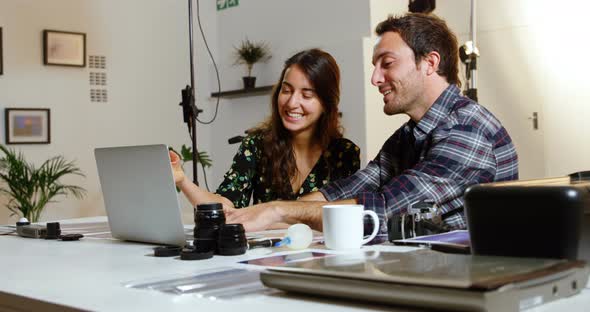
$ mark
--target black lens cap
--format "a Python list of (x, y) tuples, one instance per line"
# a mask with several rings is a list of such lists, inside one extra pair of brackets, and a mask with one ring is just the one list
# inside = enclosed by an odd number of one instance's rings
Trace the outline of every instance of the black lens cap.
[(206, 211), (223, 210), (222, 204), (220, 203), (205, 203), (197, 205), (197, 210), (200, 211)]
[(159, 246), (154, 248), (154, 256), (157, 257), (169, 257), (176, 256), (180, 255), (181, 251), (182, 248), (178, 246)]
[(198, 251), (194, 248), (184, 247), (180, 253), (180, 259), (183, 260), (202, 260), (212, 258), (214, 254), (214, 251), (212, 251), (202, 252)]
[(60, 239), (63, 241), (77, 241), (81, 238), (83, 238), (83, 234), (73, 233), (72, 234), (68, 234), (60, 235), (59, 234), (58, 239)]

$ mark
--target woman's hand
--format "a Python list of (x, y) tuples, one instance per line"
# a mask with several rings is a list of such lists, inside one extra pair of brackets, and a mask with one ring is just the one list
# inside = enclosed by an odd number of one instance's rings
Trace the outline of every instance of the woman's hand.
[(222, 204), (224, 213), (229, 214), (235, 210), (233, 203), (226, 198), (217, 194), (211, 193), (203, 189), (192, 183), (192, 181), (188, 181), (181, 165), (181, 159), (179, 155), (173, 151), (169, 151), (169, 154), (175, 183), (187, 197), (193, 206), (203, 203), (212, 202), (218, 202)]
[(181, 165), (181, 160), (180, 156), (176, 153), (172, 151), (169, 151), (169, 152), (174, 179), (175, 184), (178, 186), (186, 179), (186, 176)]

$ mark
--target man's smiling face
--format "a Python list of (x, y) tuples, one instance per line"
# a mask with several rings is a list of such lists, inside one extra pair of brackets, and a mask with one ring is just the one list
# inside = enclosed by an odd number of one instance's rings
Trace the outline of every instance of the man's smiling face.
[(413, 110), (416, 106), (420, 104), (420, 98), (423, 92), (424, 86), (424, 74), (420, 65), (422, 61), (419, 62), (417, 67), (414, 54), (410, 47), (406, 44), (399, 34), (395, 32), (389, 31), (382, 34), (378, 39), (374, 48), (373, 59), (374, 69), (371, 80), (372, 84), (379, 88), (379, 92), (383, 94), (384, 112), (388, 115), (393, 115), (401, 113), (407, 113)]

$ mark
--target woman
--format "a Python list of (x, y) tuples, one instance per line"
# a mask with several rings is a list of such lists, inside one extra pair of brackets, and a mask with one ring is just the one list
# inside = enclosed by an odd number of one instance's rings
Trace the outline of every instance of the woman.
[(358, 170), (360, 166), (359, 149), (353, 142), (342, 137), (338, 113), (340, 75), (338, 66), (331, 55), (319, 49), (313, 49), (299, 52), (287, 60), (272, 96), (272, 113), (269, 119), (257, 127), (248, 131), (248, 135), (242, 142), (230, 168), (215, 194), (205, 191), (194, 184), (183, 174), (178, 154), (170, 152), (176, 184), (193, 205), (208, 202), (221, 202), (226, 210), (248, 206), (252, 196), (253, 204), (280, 199), (292, 200), (312, 191), (316, 191), (330, 181), (346, 177)]

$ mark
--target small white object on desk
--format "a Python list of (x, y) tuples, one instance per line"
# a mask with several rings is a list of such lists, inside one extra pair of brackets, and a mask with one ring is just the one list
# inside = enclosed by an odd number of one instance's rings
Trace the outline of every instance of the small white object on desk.
[(286, 246), (290, 249), (298, 250), (307, 248), (312, 243), (313, 237), (313, 233), (310, 227), (305, 224), (294, 224), (288, 228), (286, 237), (281, 241), (276, 244), (277, 247)]

